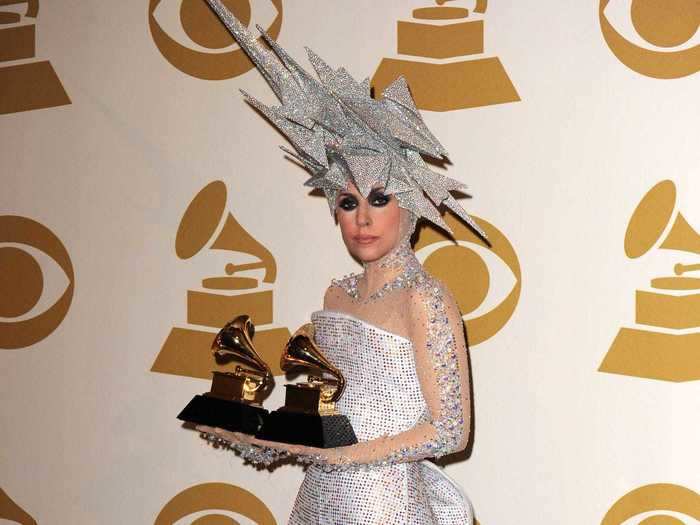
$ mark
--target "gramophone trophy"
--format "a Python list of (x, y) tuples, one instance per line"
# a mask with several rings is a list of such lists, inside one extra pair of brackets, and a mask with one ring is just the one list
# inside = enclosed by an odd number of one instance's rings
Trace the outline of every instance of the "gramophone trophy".
[(214, 371), (210, 392), (195, 396), (177, 417), (186, 422), (222, 428), (229, 431), (255, 434), (261, 427), (267, 412), (262, 406), (262, 397), (272, 383), (273, 379), (270, 368), (259, 356), (253, 347), (252, 340), (254, 333), (254, 326), (247, 315), (241, 315), (225, 325), (217, 335), (212, 345), (213, 352), (217, 361), (237, 360), (246, 364), (249, 368), (237, 365), (234, 372)]
[[(358, 442), (348, 418), (338, 413), (334, 405), (341, 396), (345, 387), (345, 380), (341, 372), (328, 361), (314, 342), (313, 324), (306, 324), (296, 331), (285, 347), (280, 362), (281, 370), (288, 371), (297, 368), (306, 369), (316, 374), (308, 376), (307, 382), (290, 385), (286, 385), (285, 406), (272, 412), (266, 417), (262, 428), (255, 436), (261, 439), (324, 448), (350, 445)], [(333, 377), (328, 378), (325, 373)]]
[[(652, 278), (648, 288), (637, 290), (635, 300), (636, 305), (635, 326), (621, 327), (599, 369), (604, 372), (678, 382), (700, 379), (700, 277), (691, 273), (700, 270), (700, 263), (685, 264), (678, 262), (674, 267), (674, 275)], [(685, 218), (676, 208), (676, 187), (672, 181), (664, 180), (648, 191), (636, 208), (628, 225), (624, 244), (626, 256), (635, 259), (644, 255), (653, 249), (666, 249), (681, 253), (700, 255), (700, 236), (688, 223)]]

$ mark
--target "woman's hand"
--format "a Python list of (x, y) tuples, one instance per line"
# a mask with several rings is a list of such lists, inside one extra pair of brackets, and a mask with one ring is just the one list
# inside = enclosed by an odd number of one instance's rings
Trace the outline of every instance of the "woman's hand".
[(321, 457), (329, 464), (338, 464), (342, 463), (341, 456), (337, 453), (339, 449), (325, 449), (319, 448), (258, 439), (251, 435), (238, 432), (232, 432), (216, 427), (212, 427), (204, 425), (198, 425), (194, 428), (200, 432), (211, 434), (232, 443), (241, 443), (254, 445), (262, 447), (267, 447), (286, 452), (293, 455)]
[(204, 425), (198, 425), (194, 428), (200, 432), (215, 435), (220, 438), (233, 443), (250, 443), (250, 438), (255, 439), (251, 436), (238, 432), (232, 432), (216, 427), (212, 427)]

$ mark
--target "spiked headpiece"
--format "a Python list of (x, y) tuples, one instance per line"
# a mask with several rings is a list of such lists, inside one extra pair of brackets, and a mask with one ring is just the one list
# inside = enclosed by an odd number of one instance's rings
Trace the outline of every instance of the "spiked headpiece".
[(365, 198), (374, 184), (384, 185), (384, 194), (394, 194), (400, 206), (452, 233), (448, 225), (442, 220), (438, 207), (444, 204), (486, 239), (485, 234), (449, 192), (464, 188), (465, 184), (434, 172), (428, 168), (421, 155), (441, 159), (448, 154), (423, 122), (404, 78), (400, 77), (383, 91), (381, 101), (371, 98), (369, 78), (358, 84), (344, 68), (334, 70), (307, 47), (308, 57), (320, 80), (313, 78), (258, 26), (262, 36), (272, 51), (263, 46), (219, 0), (207, 1), (268, 82), (282, 104), (277, 107), (269, 107), (242, 91), (248, 102), (266, 116), (290, 141), (297, 153), (282, 147), (284, 151), (298, 160), (313, 174), (305, 184), (323, 190), (333, 214), (337, 195), (351, 180)]

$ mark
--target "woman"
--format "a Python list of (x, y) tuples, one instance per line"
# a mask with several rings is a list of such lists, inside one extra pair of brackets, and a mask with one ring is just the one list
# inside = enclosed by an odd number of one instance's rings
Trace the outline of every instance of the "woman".
[(266, 463), (291, 455), (310, 464), (290, 516), (291, 524), (472, 524), (471, 506), (458, 487), (427, 459), (462, 450), (466, 445), (471, 421), (467, 354), (461, 317), (453, 298), (442, 284), (424, 272), (409, 243), (419, 216), (449, 231), (435, 206), (447, 205), (478, 232), (484, 234), (448, 192), (464, 185), (429, 170), (420, 154), (441, 158), (447, 154), (423, 122), (403, 78), (385, 90), (381, 102), (370, 98), (368, 85), (355, 82), (343, 69), (333, 70), (309, 50), (310, 59), (322, 81), (315, 80), (263, 33), (274, 54), (265, 49), (217, 0), (207, 0), (264, 75), (283, 104), (272, 109), (247, 96), (249, 102), (269, 118), (291, 141), (297, 152), (287, 151), (313, 173), (307, 185), (324, 190), (350, 253), (364, 265), (364, 271), (333, 282), (324, 295), (324, 309), (312, 315), (316, 341), (326, 357), (343, 373), (348, 385), (336, 408), (349, 419), (360, 442), (346, 447), (322, 449), (264, 441), (246, 435), (199, 426), (213, 441), (228, 443), (250, 461)]

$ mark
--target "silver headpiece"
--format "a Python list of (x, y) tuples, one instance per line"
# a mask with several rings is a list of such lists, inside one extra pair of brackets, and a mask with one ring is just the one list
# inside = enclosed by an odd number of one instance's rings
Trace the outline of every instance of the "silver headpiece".
[(282, 147), (284, 151), (302, 163), (313, 175), (305, 184), (323, 190), (333, 214), (337, 195), (351, 180), (365, 198), (374, 184), (384, 185), (384, 194), (394, 194), (400, 206), (452, 233), (448, 225), (443, 220), (437, 208), (444, 204), (486, 239), (485, 234), (449, 192), (464, 188), (465, 184), (434, 172), (428, 168), (421, 155), (442, 159), (448, 154), (423, 122), (404, 78), (400, 77), (383, 91), (381, 101), (371, 98), (369, 78), (358, 84), (344, 68), (334, 70), (307, 47), (308, 58), (320, 80), (313, 78), (258, 26), (263, 38), (273, 52), (263, 46), (219, 0), (206, 0), (268, 82), (282, 104), (277, 107), (269, 107), (242, 91), (248, 102), (266, 116), (290, 141), (297, 153)]

